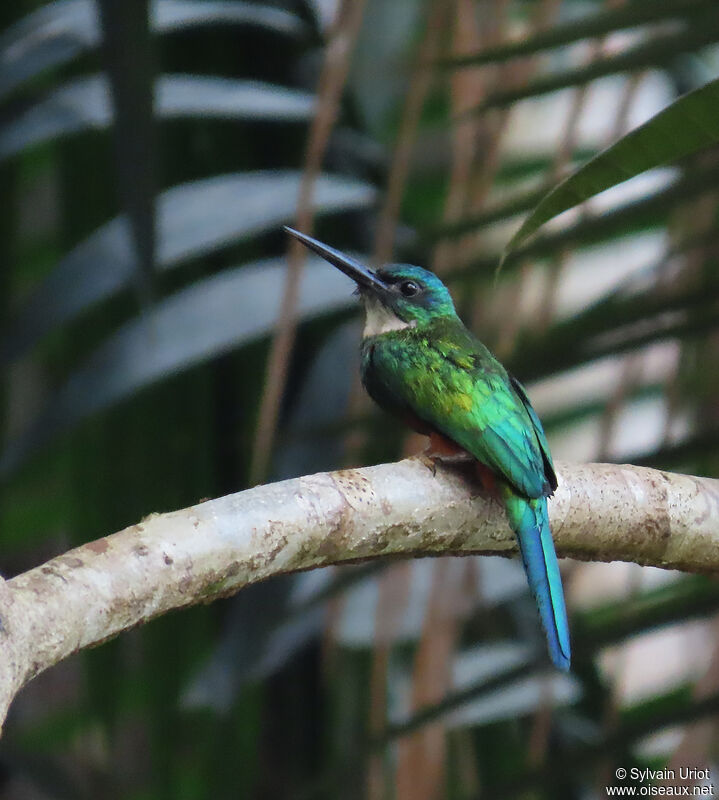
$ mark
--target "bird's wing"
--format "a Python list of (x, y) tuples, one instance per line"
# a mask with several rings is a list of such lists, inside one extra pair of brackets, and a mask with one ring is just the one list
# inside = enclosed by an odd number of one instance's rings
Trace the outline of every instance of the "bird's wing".
[(524, 387), (513, 375), (508, 374), (509, 379), (513, 388), (524, 406), (531, 420), (543, 457), (545, 475), (551, 487), (552, 491), (556, 490), (558, 484), (548, 443), (543, 427), (540, 420), (532, 406), (528, 396)]
[(525, 497), (536, 498), (552, 492), (545, 470), (545, 459), (537, 428), (541, 429), (538, 419), (530, 414), (524, 401), (513, 387), (507, 373), (485, 347), (465, 329), (448, 327), (435, 335), (414, 334), (410, 343), (405, 335), (386, 335), (376, 348), (371, 361), (375, 379), (382, 383), (384, 392), (393, 396), (399, 405), (405, 404), (419, 417), (491, 468)]

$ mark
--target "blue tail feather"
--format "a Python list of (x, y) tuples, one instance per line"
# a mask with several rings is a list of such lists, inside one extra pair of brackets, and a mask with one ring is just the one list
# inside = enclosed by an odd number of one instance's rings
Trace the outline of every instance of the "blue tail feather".
[(562, 670), (570, 670), (570, 652), (569, 631), (562, 585), (556, 554), (549, 524), (546, 497), (528, 500), (513, 494), (505, 499), (510, 524), (516, 533), (529, 585), (538, 607), (540, 617), (546, 633), (550, 655), (554, 664)]

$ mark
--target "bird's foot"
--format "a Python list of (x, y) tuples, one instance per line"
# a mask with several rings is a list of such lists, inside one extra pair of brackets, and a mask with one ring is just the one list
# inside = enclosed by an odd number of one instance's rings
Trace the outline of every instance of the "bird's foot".
[(433, 476), (436, 475), (437, 463), (441, 463), (444, 465), (452, 465), (465, 464), (469, 462), (475, 461), (474, 457), (469, 453), (455, 444), (450, 440), (445, 437), (435, 433), (431, 433), (429, 437), (430, 441), (428, 446), (419, 457), (423, 464), (429, 468), (432, 472)]
[(464, 452), (451, 455), (433, 453), (431, 452), (426, 452), (422, 455), (436, 462), (440, 462), (444, 464), (452, 465), (469, 463), (476, 460), (471, 454)]
[(456, 464), (475, 460), (472, 455), (451, 440), (440, 434), (433, 432), (429, 434), (429, 443), (423, 454), (433, 459), (441, 461), (448, 464)]
[(433, 477), (436, 476), (437, 465), (436, 460), (429, 455), (428, 455), (426, 451), (418, 455), (417, 458), (420, 462), (432, 472)]

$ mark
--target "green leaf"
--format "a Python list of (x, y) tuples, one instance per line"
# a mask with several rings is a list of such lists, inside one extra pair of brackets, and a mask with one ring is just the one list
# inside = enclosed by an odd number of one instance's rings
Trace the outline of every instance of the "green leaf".
[[(229, 713), (247, 682), (264, 679), (274, 673), (311, 640), (320, 635), (325, 615), (325, 609), (319, 604), (302, 614), (294, 614), (297, 604), (293, 596), (303, 579), (301, 575), (285, 575), (266, 582), (249, 586), (230, 601), (224, 617), (223, 631), (214, 650), (182, 693), (181, 705), (187, 709), (210, 708), (220, 713)], [(330, 578), (331, 570), (323, 571), (324, 578)]]
[(115, 157), (115, 180), (121, 211), (127, 216), (137, 260), (135, 280), (141, 301), (147, 305), (152, 294), (156, 256), (155, 171), (157, 138), (153, 107), (155, 65), (149, 21), (149, 0), (136, 0), (131, 3), (117, 3), (113, 0), (97, 0), (102, 33), (102, 52), (109, 81), (113, 108), (113, 134)]
[(702, 87), (683, 96), (647, 122), (604, 150), (547, 194), (525, 221), (506, 247), (500, 264), (544, 223), (561, 213), (614, 186), (624, 182), (652, 168), (668, 164), (717, 143), (719, 136), (719, 78)]
[(625, 298), (611, 296), (597, 303), (578, 316), (556, 325), (538, 342), (534, 334), (525, 338), (512, 361), (512, 370), (528, 381), (582, 365), (600, 358), (638, 349), (654, 342), (674, 338), (694, 338), (699, 333), (719, 327), (719, 309), (715, 300), (716, 286), (706, 285), (675, 293), (667, 297), (661, 293), (645, 292)]
[[(308, 92), (261, 82), (229, 79), (218, 76), (167, 74), (158, 77), (155, 86), (155, 115), (161, 119), (198, 118), (232, 119), (251, 121), (305, 121), (311, 117), (315, 97)], [(48, 94), (45, 98), (0, 128), (0, 160), (9, 158), (52, 139), (85, 131), (107, 129), (112, 123), (113, 114), (106, 77), (102, 73), (72, 80)]]
[(640, 635), (648, 628), (656, 628), (715, 614), (719, 608), (719, 588), (716, 583), (705, 576), (688, 576), (654, 589), (643, 591), (634, 597), (611, 600), (607, 604), (575, 612), (572, 619), (573, 632), (581, 650), (588, 654), (596, 652), (609, 644), (615, 644), (635, 635)]
[[(58, 433), (71, 427), (87, 417), (113, 405), (153, 383), (270, 333), (278, 315), (286, 271), (286, 261), (281, 257), (227, 270), (195, 283), (158, 303), (144, 314), (129, 321), (101, 344), (67, 380), (62, 388), (20, 436), (9, 443), (0, 457), (0, 476), (7, 476), (33, 452)], [(319, 258), (307, 262), (296, 310), (301, 317), (310, 317), (348, 307), (354, 302), (349, 281)]]
[[(171, 269), (190, 259), (227, 246), (240, 239), (268, 231), (291, 219), (294, 214), (301, 176), (300, 172), (276, 170), (221, 175), (176, 186), (158, 196), (158, 270)], [(76, 317), (91, 306), (127, 287), (137, 267), (135, 254), (131, 250), (126, 218), (117, 217), (96, 231), (67, 254), (29, 298), (6, 330), (0, 345), (0, 361), (16, 359), (50, 331)], [(314, 205), (318, 213), (337, 213), (350, 209), (365, 208), (373, 202), (375, 195), (373, 187), (364, 182), (340, 176), (322, 175), (316, 183)]]
[[(96, 4), (91, 0), (57, 0), (38, 9), (17, 22), (0, 35), (0, 98), (10, 93), (23, 83), (50, 69), (62, 66), (86, 51), (98, 47), (100, 40), (99, 24)], [(305, 27), (298, 17), (280, 9), (233, 0), (215, 0), (208, 2), (201, 0), (156, 0), (151, 5), (151, 28), (154, 33), (165, 33), (207, 25), (253, 25), (287, 35), (300, 33)]]
[(490, 93), (478, 106), (466, 114), (474, 115), (498, 108), (506, 108), (521, 100), (535, 98), (571, 87), (583, 86), (602, 77), (659, 67), (668, 68), (680, 55), (697, 51), (719, 41), (719, 18), (713, 13), (690, 28), (653, 37), (617, 54), (597, 59), (585, 66), (544, 74), (525, 85), (515, 88), (504, 89)]
[[(470, 217), (466, 217), (450, 223), (441, 222), (435, 227), (429, 227), (425, 235), (427, 241), (462, 236), (509, 219), (529, 210), (546, 194), (546, 187), (538, 189), (531, 189), (517, 193), (500, 204), (490, 205), (483, 211)], [(0, 149), (2, 140), (0, 136)]]
[[(626, 203), (599, 214), (586, 216), (571, 226), (540, 235), (532, 241), (503, 254), (502, 265), (506, 268), (517, 265), (528, 259), (540, 260), (553, 257), (565, 247), (581, 248), (598, 243), (603, 243), (644, 230), (658, 229), (665, 225), (670, 214), (687, 202), (714, 191), (719, 177), (719, 170), (716, 166), (688, 171), (674, 182), (637, 200)], [(467, 267), (447, 272), (447, 280), (469, 282), (490, 277), (500, 258), (499, 254), (492, 253), (476, 259)]]

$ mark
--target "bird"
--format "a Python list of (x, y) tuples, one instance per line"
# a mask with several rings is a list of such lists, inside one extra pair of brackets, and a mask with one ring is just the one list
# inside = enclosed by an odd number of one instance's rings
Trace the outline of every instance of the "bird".
[(510, 528), (515, 532), (528, 583), (537, 606), (553, 665), (567, 672), (570, 667), (570, 639), (562, 583), (549, 521), (547, 500), (558, 486), (547, 438), (522, 384), (506, 370), (486, 346), (466, 328), (457, 313), (449, 290), (433, 272), (410, 264), (389, 264), (375, 270), (310, 236), (285, 225), (285, 231), (355, 281), (366, 314), (361, 347), (361, 378), (366, 391), (379, 406), (403, 420), (414, 430), (430, 437), (428, 455), (439, 461), (471, 461), (484, 488), (504, 506)]

